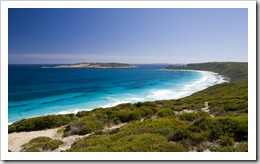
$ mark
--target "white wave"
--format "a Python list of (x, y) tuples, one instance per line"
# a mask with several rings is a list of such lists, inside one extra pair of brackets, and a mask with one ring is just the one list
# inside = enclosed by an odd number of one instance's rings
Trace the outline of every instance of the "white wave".
[(216, 73), (207, 71), (193, 71), (201, 73), (201, 77), (195, 81), (189, 82), (185, 84), (180, 88), (176, 89), (165, 89), (155, 90), (151, 90), (150, 93), (147, 98), (151, 100), (165, 100), (182, 98), (190, 95), (198, 91), (200, 91), (216, 84), (227, 82), (223, 77)]
[(88, 111), (93, 109), (82, 109), (76, 108), (78, 109), (73, 109), (65, 110), (54, 114), (63, 114), (61, 115), (67, 114), (71, 114), (71, 113), (75, 114), (79, 112), (80, 111)]
[(196, 71), (199, 72), (202, 74), (202, 77), (196, 81), (186, 84), (184, 88), (186, 90), (192, 90), (197, 91), (202, 90), (216, 84), (221, 84), (219, 83), (227, 82), (223, 77), (216, 73), (211, 72), (207, 71)]
[(151, 90), (149, 95), (147, 97), (150, 101), (159, 100), (165, 100), (176, 99), (187, 96), (188, 94), (189, 96), (189, 92), (188, 92), (184, 90), (168, 89), (161, 89), (159, 90)]
[(132, 97), (136, 95), (128, 94), (127, 94), (129, 97), (123, 95), (123, 96), (120, 97), (127, 97), (125, 98), (120, 99), (109, 97), (107, 97), (107, 99), (108, 103), (104, 105), (100, 106), (100, 107), (104, 108), (111, 107), (121, 104), (126, 103), (133, 103), (138, 102), (145, 101), (145, 98), (141, 97), (143, 98), (137, 97)]

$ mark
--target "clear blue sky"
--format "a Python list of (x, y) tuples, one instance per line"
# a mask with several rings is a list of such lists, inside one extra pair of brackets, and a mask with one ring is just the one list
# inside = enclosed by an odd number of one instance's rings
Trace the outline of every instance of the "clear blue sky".
[(240, 61), (247, 62), (248, 52), (248, 18), (247, 9), (190, 9), (185, 9), (9, 9), (8, 21), (8, 33), (9, 64), (19, 63), (26, 64), (39, 64), (44, 63), (54, 64), (84, 62), (111, 62), (142, 63), (191, 63), (217, 61)]

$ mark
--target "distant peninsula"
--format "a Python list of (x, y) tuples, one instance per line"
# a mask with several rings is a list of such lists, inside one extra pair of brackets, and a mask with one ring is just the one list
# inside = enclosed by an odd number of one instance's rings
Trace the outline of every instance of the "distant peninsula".
[(53, 68), (135, 68), (136, 66), (130, 64), (122, 63), (94, 63), (86, 62), (84, 63), (79, 63), (68, 65), (62, 65), (56, 66)]

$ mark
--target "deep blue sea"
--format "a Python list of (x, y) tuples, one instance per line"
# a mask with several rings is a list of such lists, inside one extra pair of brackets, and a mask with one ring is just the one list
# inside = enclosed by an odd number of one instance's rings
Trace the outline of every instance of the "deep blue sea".
[(53, 65), (8, 65), (8, 122), (11, 123), (20, 119), (51, 114), (56, 114), (75, 113), (81, 110), (90, 110), (97, 107), (110, 107), (121, 103), (159, 100), (166, 99), (175, 99), (184, 97), (213, 85), (224, 82), (224, 80), (218, 75), (210, 72), (194, 71), (160, 70), (168, 65), (136, 65), (138, 68), (113, 68), (109, 69), (87, 68), (75, 68), (71, 69), (61, 68), (41, 68), (44, 67), (50, 67)]

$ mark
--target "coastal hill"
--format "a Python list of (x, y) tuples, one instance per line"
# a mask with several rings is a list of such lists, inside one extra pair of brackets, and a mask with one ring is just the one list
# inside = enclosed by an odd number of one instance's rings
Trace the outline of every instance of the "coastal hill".
[(246, 62), (210, 62), (208, 63), (203, 63), (189, 64), (182, 66), (168, 66), (163, 69), (165, 69), (172, 70), (170, 69), (179, 70), (201, 70), (215, 72), (228, 78), (229, 81), (232, 82), (236, 83), (243, 82), (247, 81), (248, 77), (248, 63)]
[[(184, 98), (173, 100), (162, 100), (149, 102), (127, 103), (107, 108), (97, 108), (90, 111), (81, 111), (76, 114), (58, 115), (51, 115), (31, 118), (18, 121), (8, 126), (9, 140), (10, 140), (9, 151), (26, 151), (30, 152), (39, 151), (56, 151), (79, 152), (188, 152), (202, 152), (248, 152), (248, 89), (247, 72), (241, 73), (241, 67), (246, 70), (245, 64), (235, 63), (220, 63), (220, 67), (227, 68), (221, 72), (231, 72), (230, 83), (224, 83), (215, 85)], [(209, 71), (210, 68), (221, 71), (214, 63), (210, 64), (206, 63), (207, 67), (201, 68), (204, 64), (191, 65), (197, 69)], [(33, 139), (21, 142), (19, 135), (25, 136), (29, 137), (31, 133), (40, 135), (32, 135)], [(56, 132), (53, 136), (48, 135), (46, 128)], [(186, 66), (190, 69), (192, 66)]]
[(135, 66), (130, 64), (122, 63), (90, 63), (86, 62), (84, 63), (79, 63), (68, 65), (62, 65), (56, 66), (53, 68), (135, 68)]

